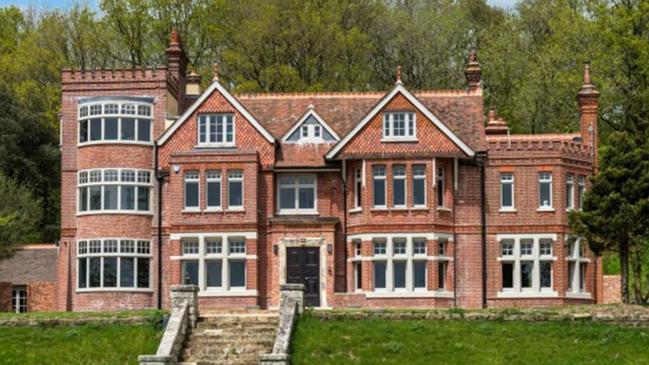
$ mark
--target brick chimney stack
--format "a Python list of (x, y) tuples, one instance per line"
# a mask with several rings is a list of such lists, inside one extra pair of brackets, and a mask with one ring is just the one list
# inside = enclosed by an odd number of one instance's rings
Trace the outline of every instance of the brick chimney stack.
[(469, 55), (468, 60), (467, 66), (465, 70), (465, 75), (467, 82), (467, 87), (468, 91), (475, 91), (481, 88), (481, 70), (480, 65), (477, 59), (477, 54), (475, 50), (472, 50)]
[(169, 46), (165, 51), (167, 58), (167, 65), (169, 74), (173, 76), (178, 82), (179, 103), (183, 103), (185, 97), (186, 79), (188, 59), (183, 49), (181, 39), (175, 27), (172, 27), (170, 35), (170, 41)]
[(484, 132), (488, 135), (505, 135), (509, 134), (509, 128), (506, 122), (502, 118), (497, 117), (496, 111), (493, 107), (489, 112), (487, 125)]
[(200, 87), (201, 77), (193, 70), (192, 70), (187, 77), (186, 93), (187, 97), (197, 97), (199, 96), (201, 92)]
[(593, 159), (593, 167), (597, 172), (598, 164), (598, 102), (600, 94), (595, 85), (591, 83), (590, 72), (590, 64), (586, 63), (584, 67), (584, 78), (582, 87), (577, 98), (580, 110), (580, 133), (582, 137), (583, 143), (590, 146)]

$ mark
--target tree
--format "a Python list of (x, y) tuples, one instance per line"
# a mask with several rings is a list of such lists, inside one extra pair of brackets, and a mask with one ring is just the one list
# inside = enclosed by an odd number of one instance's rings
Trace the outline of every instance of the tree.
[(10, 257), (18, 246), (22, 243), (32, 241), (39, 236), (37, 226), (40, 220), (40, 202), (38, 198), (33, 197), (29, 189), (24, 186), (19, 185), (13, 180), (0, 173), (0, 194), (3, 198), (3, 203), (0, 207), (0, 259)]

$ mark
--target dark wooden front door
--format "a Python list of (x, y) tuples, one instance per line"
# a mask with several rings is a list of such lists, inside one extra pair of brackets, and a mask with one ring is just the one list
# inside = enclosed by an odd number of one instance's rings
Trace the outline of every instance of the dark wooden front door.
[(287, 283), (302, 283), (305, 285), (304, 302), (306, 306), (320, 306), (319, 279), (319, 248), (315, 247), (302, 247), (300, 248), (287, 248)]

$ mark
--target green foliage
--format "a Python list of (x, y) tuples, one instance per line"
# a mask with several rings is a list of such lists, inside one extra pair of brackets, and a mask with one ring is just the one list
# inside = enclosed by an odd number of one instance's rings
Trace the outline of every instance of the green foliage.
[(11, 256), (18, 244), (32, 240), (38, 236), (37, 229), (37, 225), (40, 219), (40, 201), (32, 196), (31, 192), (25, 187), (17, 184), (16, 182), (0, 173), (0, 195), (3, 201), (0, 207), (0, 259)]

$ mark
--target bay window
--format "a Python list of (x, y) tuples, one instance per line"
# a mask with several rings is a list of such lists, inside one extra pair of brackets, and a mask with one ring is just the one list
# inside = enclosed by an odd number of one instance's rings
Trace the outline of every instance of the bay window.
[(150, 213), (150, 196), (152, 184), (151, 179), (151, 171), (128, 169), (108, 169), (81, 170), (78, 174), (78, 213), (123, 212)]
[(86, 239), (78, 241), (77, 248), (77, 289), (84, 290), (108, 289), (115, 290), (133, 290), (150, 289), (151, 283), (151, 249), (149, 240), (106, 238), (104, 239)]
[(198, 120), (198, 146), (209, 147), (213, 146), (218, 147), (231, 147), (235, 145), (234, 136), (234, 114), (208, 114), (206, 115), (199, 115)]
[(386, 208), (386, 171), (385, 166), (378, 165), (372, 167), (373, 179), (372, 189), (373, 197), (373, 207), (378, 208)]
[(393, 176), (392, 181), (393, 186), (392, 187), (393, 195), (392, 193), (393, 203), (394, 207), (406, 207), (406, 177), (405, 166), (401, 165), (396, 165), (392, 167)]
[(383, 140), (413, 140), (416, 136), (416, 128), (415, 113), (409, 112), (385, 112), (383, 120)]
[(317, 212), (316, 208), (317, 190), (317, 177), (313, 174), (306, 174), (302, 175), (279, 175), (278, 184), (278, 214), (312, 214)]
[(119, 100), (119, 98), (107, 97), (109, 98), (95, 98), (87, 102), (82, 101), (78, 109), (79, 121), (79, 144), (94, 143), (136, 143), (151, 144), (153, 139), (152, 132), (152, 102), (147, 98), (123, 98), (129, 100)]
[(568, 288), (567, 295), (576, 294), (584, 294), (588, 295), (586, 292), (586, 274), (590, 261), (586, 256), (585, 243), (580, 239), (570, 236), (567, 240), (567, 247), (566, 259), (568, 263)]
[(498, 259), (500, 264), (501, 280), (501, 291), (497, 294), (501, 296), (550, 295), (557, 295), (553, 288), (553, 269), (556, 258), (553, 251), (554, 235), (503, 235), (499, 237), (500, 255)]

